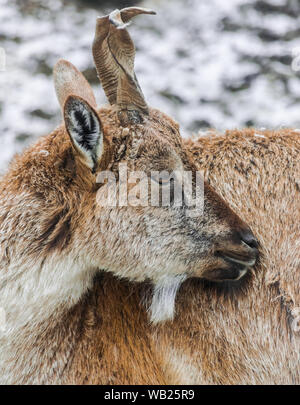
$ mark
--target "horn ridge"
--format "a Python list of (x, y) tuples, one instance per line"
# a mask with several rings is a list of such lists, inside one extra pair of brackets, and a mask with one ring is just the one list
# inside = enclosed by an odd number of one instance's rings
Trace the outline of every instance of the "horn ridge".
[[(136, 7), (129, 7), (121, 10), (116, 9), (107, 16), (97, 18), (95, 38), (93, 44), (93, 55), (98, 76), (110, 104), (116, 105), (118, 110), (123, 112), (132, 111), (128, 116), (128, 120), (133, 121), (130, 117), (134, 117), (134, 121), (143, 114), (148, 114), (148, 107), (134, 71), (135, 47), (133, 42), (126, 28), (130, 24), (130, 20), (137, 15), (142, 14), (156, 14), (152, 10)], [(123, 118), (126, 114), (120, 114)], [(133, 111), (137, 111), (136, 115)]]

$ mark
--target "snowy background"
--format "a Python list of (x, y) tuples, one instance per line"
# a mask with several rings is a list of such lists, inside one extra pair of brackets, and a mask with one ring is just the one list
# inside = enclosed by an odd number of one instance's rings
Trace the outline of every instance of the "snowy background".
[(96, 17), (118, 7), (137, 5), (152, 8), (157, 12), (157, 16), (139, 16), (129, 29), (137, 47), (136, 72), (148, 104), (157, 107), (174, 117), (181, 124), (183, 136), (210, 127), (215, 127), (220, 130), (246, 126), (269, 127), (300, 126), (300, 56), (300, 8), (300, 0), (147, 0), (143, 1), (101, 0), (0, 0), (0, 47), (6, 52), (6, 69), (0, 72), (0, 170), (4, 169), (14, 153), (21, 150), (39, 136), (51, 131), (60, 121), (61, 117), (52, 82), (52, 67), (61, 56), (70, 61), (83, 71), (93, 87), (99, 104), (107, 102), (97, 80), (93, 64), (91, 50)]

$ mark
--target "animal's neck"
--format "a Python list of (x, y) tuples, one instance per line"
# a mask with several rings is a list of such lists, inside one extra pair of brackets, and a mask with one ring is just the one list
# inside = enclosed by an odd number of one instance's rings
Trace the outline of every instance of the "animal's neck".
[[(39, 148), (43, 147), (47, 153), (52, 139), (52, 149), (59, 148), (68, 152), (68, 147), (63, 148), (58, 142), (58, 137), (55, 131), (53, 135), (42, 139), (21, 157), (14, 160), (9, 171), (2, 179), (0, 186), (0, 306), (6, 312), (6, 329), (5, 334), (14, 334), (18, 331), (31, 328), (49, 318), (58, 311), (68, 309), (77, 302), (90, 285), (95, 271), (89, 263), (85, 250), (85, 239), (81, 236), (85, 234), (83, 227), (77, 231), (73, 225), (82, 215), (81, 205), (85, 204), (84, 199), (78, 197), (75, 185), (67, 187), (57, 174), (50, 172), (55, 170), (55, 164), (51, 162), (46, 165), (44, 161), (45, 157), (41, 152)], [(36, 175), (35, 164), (40, 169)], [(49, 151), (47, 157), (53, 156)]]
[(68, 308), (77, 302), (90, 285), (92, 278), (94, 269), (87, 269), (85, 264), (75, 260), (70, 256), (54, 258), (54, 255), (46, 258), (37, 258), (34, 263), (25, 259), (25, 263), (15, 263), (4, 270), (7, 274), (1, 275), (2, 280), (1, 287), (0, 302), (7, 315), (7, 331), (13, 331), (27, 325), (34, 324), (41, 321), (49, 317), (60, 308)]
[[(79, 301), (83, 294), (91, 285), (94, 269), (89, 269), (79, 259), (75, 260), (69, 256), (57, 258), (53, 255), (46, 258), (37, 258), (35, 262), (29, 260), (17, 261), (1, 271), (0, 305), (6, 313), (6, 326), (0, 336), (0, 350), (1, 364), (4, 368), (0, 373), (2, 382), (22, 382), (22, 369), (29, 366), (39, 370), (46, 354), (52, 353), (58, 345), (57, 337), (63, 338), (62, 328), (55, 328), (64, 314)], [(59, 336), (52, 335), (48, 329), (59, 330)], [(48, 373), (52, 365), (48, 363)], [(47, 340), (41, 337), (48, 335)], [(31, 375), (27, 369), (27, 376)], [(38, 372), (34, 378), (38, 378)]]

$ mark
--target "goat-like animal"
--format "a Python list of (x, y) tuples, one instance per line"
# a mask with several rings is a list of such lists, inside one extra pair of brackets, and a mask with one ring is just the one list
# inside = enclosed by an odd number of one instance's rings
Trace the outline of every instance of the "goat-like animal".
[[(152, 326), (147, 324), (146, 312), (140, 307), (140, 297), (150, 293), (145, 285), (138, 287), (103, 273), (100, 279), (95, 281), (93, 291), (85, 298), (94, 320), (91, 337), (84, 347), (76, 352), (67, 381), (72, 383), (84, 381), (90, 383), (191, 384), (300, 384), (300, 303), (299, 286), (300, 282), (299, 261), (299, 159), (300, 141), (298, 130), (262, 131), (248, 129), (240, 131), (229, 131), (225, 134), (211, 133), (209, 137), (201, 137), (183, 141), (187, 153), (191, 153), (198, 167), (205, 170), (207, 179), (213, 187), (251, 227), (258, 237), (262, 254), (259, 262), (250, 274), (234, 284), (214, 284), (196, 278), (185, 281), (178, 293), (175, 319)], [(88, 374), (83, 358), (89, 363), (93, 372)], [(94, 356), (96, 352), (103, 354), (100, 361)], [(101, 319), (100, 324), (95, 323), (100, 313)], [(112, 355), (108, 354), (112, 346)]]
[[(294, 259), (298, 255), (289, 241), (296, 237), (295, 222), (288, 228), (284, 227), (292, 216), (292, 206), (288, 207), (290, 217), (277, 222), (279, 228), (272, 234), (266, 223), (273, 218), (267, 205), (277, 197), (284, 208), (287, 200), (296, 205), (296, 173), (292, 168), (293, 161), (296, 168), (297, 137), (291, 133), (261, 140), (248, 133), (235, 133), (231, 136), (186, 142), (181, 139), (178, 124), (161, 112), (148, 107), (134, 73), (134, 46), (126, 29), (128, 21), (137, 14), (154, 12), (138, 8), (127, 8), (98, 19), (93, 52), (98, 75), (111, 105), (98, 109), (91, 88), (78, 70), (68, 62), (60, 60), (54, 70), (56, 92), (63, 111), (64, 124), (13, 160), (0, 185), (0, 247), (2, 255), (0, 277), (0, 305), (6, 311), (6, 329), (0, 334), (0, 383), (118, 383), (247, 382), (265, 381), (261, 370), (274, 370), (266, 360), (277, 343), (284, 361), (296, 347), (296, 337), (288, 329), (287, 308), (297, 305), (296, 274)], [(117, 175), (119, 163), (126, 163), (130, 171), (190, 171), (194, 174), (201, 168), (210, 173), (204, 185), (204, 211), (200, 217), (189, 216), (186, 207), (140, 206), (102, 207), (98, 201), (109, 185), (97, 183), (98, 174), (108, 170)], [(238, 280), (252, 269), (258, 254), (258, 243), (247, 223), (257, 232), (264, 255), (260, 265), (238, 298), (232, 293), (225, 297), (213, 288), (204, 287), (200, 278), (212, 281)], [(276, 197), (277, 186), (270, 183), (268, 175), (279, 175), (278, 167), (287, 169), (280, 181), (283, 185)], [(150, 297), (151, 326), (141, 301), (146, 296)], [(177, 315), (173, 324), (175, 295), (186, 278), (177, 303)], [(269, 244), (270, 237), (283, 239), (284, 251), (277, 243)], [(299, 378), (294, 366), (287, 376), (288, 381)], [(272, 325), (268, 339), (263, 334), (265, 325)], [(258, 347), (259, 338), (269, 343), (268, 352), (263, 345)], [(244, 359), (238, 346), (240, 340), (246, 349)], [(253, 346), (244, 342), (256, 332)], [(285, 344), (289, 334), (290, 340), (284, 353), (279, 343)], [(274, 325), (270, 321), (271, 313), (276, 316)], [(236, 360), (238, 366), (236, 373), (232, 371)], [(279, 306), (277, 295), (285, 302)], [(275, 165), (284, 158), (285, 165)], [(280, 306), (282, 319), (277, 319)], [(139, 286), (129, 283), (144, 282)], [(278, 324), (284, 326), (281, 334)], [(277, 255), (282, 255), (278, 265)]]

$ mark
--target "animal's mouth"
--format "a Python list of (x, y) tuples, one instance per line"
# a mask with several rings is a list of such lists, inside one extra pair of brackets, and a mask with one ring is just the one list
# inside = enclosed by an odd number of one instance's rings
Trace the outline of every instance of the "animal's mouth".
[(240, 257), (236, 255), (237, 256), (228, 255), (224, 255), (224, 260), (225, 260), (229, 262), (239, 264), (246, 267), (252, 267), (256, 263), (257, 257), (257, 256), (248, 258)]
[(226, 269), (221, 269), (223, 268), (211, 270), (203, 275), (204, 278), (213, 281), (221, 282), (224, 281), (236, 281), (243, 277), (248, 271), (248, 267), (244, 266), (238, 267), (233, 266), (232, 268)]
[(256, 264), (258, 257), (258, 250), (253, 248), (248, 255), (243, 255), (231, 252), (227, 252), (219, 255), (221, 256), (225, 263), (226, 267), (222, 268), (218, 268), (207, 271), (202, 276), (208, 280), (220, 282), (225, 281), (236, 281), (240, 279), (245, 276), (248, 271)]

